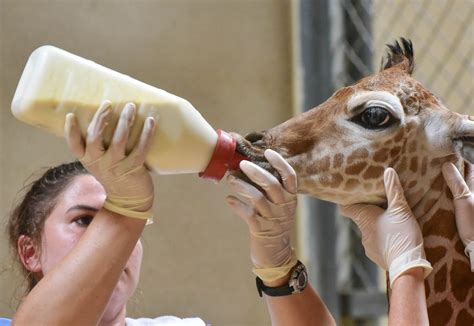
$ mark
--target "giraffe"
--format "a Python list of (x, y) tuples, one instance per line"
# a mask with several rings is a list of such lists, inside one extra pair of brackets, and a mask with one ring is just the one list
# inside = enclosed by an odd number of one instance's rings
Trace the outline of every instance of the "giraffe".
[(453, 162), (464, 176), (466, 161), (474, 164), (474, 116), (464, 116), (448, 110), (439, 99), (417, 81), (411, 77), (414, 67), (413, 47), (411, 41), (401, 38), (401, 42), (396, 41), (389, 49), (379, 72), (364, 78), (353, 85), (337, 90), (326, 102), (279, 125), (263, 132), (249, 134), (245, 138), (237, 134), (238, 151), (257, 164), (274, 173), (262, 154), (266, 148), (274, 149), (284, 156), (296, 171), (298, 178), (298, 192), (339, 204), (368, 203), (386, 205), (383, 178), (385, 167), (393, 167), (399, 175), (409, 204), (420, 225), (423, 234), (426, 256), (433, 266), (433, 272), (425, 279), (428, 313), (431, 325), (474, 325), (474, 277), (456, 228), (452, 195), (441, 173), (441, 167), (444, 162)]

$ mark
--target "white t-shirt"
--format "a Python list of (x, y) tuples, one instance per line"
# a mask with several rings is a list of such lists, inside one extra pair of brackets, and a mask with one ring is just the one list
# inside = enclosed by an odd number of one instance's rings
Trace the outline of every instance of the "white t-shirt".
[(129, 326), (206, 326), (203, 320), (199, 318), (186, 318), (182, 319), (174, 316), (163, 316), (155, 318), (140, 318), (138, 319), (126, 318), (126, 325)]

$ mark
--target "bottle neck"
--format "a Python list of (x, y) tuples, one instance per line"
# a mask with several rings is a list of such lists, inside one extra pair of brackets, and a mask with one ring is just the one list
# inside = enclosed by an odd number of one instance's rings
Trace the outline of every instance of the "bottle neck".
[(228, 170), (239, 170), (239, 163), (243, 160), (248, 159), (243, 155), (236, 152), (236, 140), (228, 133), (220, 129), (217, 130), (218, 138), (213, 154), (209, 163), (205, 170), (199, 174), (200, 177), (217, 182), (222, 179)]

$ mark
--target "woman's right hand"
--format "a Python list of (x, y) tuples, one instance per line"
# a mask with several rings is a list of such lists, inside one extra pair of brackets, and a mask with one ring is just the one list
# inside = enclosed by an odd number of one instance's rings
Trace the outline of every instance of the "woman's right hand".
[(466, 161), (466, 181), (461, 175), (455, 166), (451, 163), (445, 163), (442, 169), (443, 175), (453, 195), (455, 212), (455, 217), (459, 235), (465, 247), (465, 253), (470, 257), (471, 269), (474, 273), (474, 192), (474, 166)]
[(103, 134), (106, 124), (106, 119), (112, 109), (110, 101), (104, 101), (100, 106), (88, 127), (86, 139), (82, 137), (78, 122), (74, 114), (70, 113), (66, 116), (65, 131), (65, 137), (71, 151), (81, 162), (88, 171), (103, 185), (107, 195), (104, 207), (111, 211), (125, 216), (143, 219), (149, 219), (152, 215), (151, 211), (154, 197), (153, 183), (150, 175), (144, 164), (146, 156), (150, 147), (155, 128), (155, 120), (149, 116), (145, 121), (140, 139), (130, 153), (126, 155), (126, 146), (130, 131), (133, 124), (136, 112), (136, 106), (132, 103), (127, 103), (122, 111), (116, 128), (110, 144), (107, 149), (104, 145)]

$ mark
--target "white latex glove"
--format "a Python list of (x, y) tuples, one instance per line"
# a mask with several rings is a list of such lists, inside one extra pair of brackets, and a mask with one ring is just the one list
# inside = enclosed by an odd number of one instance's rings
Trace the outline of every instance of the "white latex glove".
[(282, 179), (283, 185), (272, 175), (267, 171), (248, 161), (241, 161), (240, 167), (244, 174), (253, 182), (261, 187), (265, 191), (263, 193), (252, 185), (233, 176), (229, 176), (227, 180), (232, 190), (245, 199), (245, 202), (234, 196), (227, 196), (227, 202), (234, 212), (247, 223), (250, 233), (251, 258), (254, 266), (253, 272), (265, 282), (271, 282), (286, 276), (297, 263), (295, 254), (290, 244), (290, 236), (294, 223), (297, 203), (296, 192), (297, 188), (296, 181), (296, 174), (292, 167), (276, 152), (271, 150), (266, 150), (264, 154), (268, 161), (279, 173)]
[(150, 146), (155, 127), (155, 120), (150, 117), (145, 120), (141, 136), (138, 142), (128, 155), (126, 151), (126, 145), (130, 129), (134, 121), (136, 110), (134, 103), (126, 104), (121, 114), (109, 147), (104, 148), (103, 133), (106, 123), (106, 117), (111, 111), (111, 105), (110, 101), (104, 101), (96, 112), (88, 127), (86, 139), (82, 138), (78, 122), (74, 114), (70, 113), (66, 116), (65, 131), (65, 137), (72, 152), (81, 162), (84, 166), (103, 186), (107, 195), (104, 208), (125, 216), (143, 219), (151, 219), (152, 215), (151, 211), (154, 197), (153, 184), (151, 177), (144, 165), (145, 158)]
[(474, 271), (474, 193), (472, 193), (474, 186), (474, 166), (465, 161), (466, 167), (466, 177), (465, 181), (453, 163), (445, 163), (442, 168), (443, 175), (453, 195), (454, 201), (455, 215), (456, 223), (459, 235), (465, 247), (465, 253), (470, 259), (471, 271)]
[(397, 174), (392, 168), (386, 168), (384, 175), (385, 188), (388, 202), (388, 207), (385, 211), (381, 208), (374, 205), (358, 204), (341, 207), (341, 213), (354, 221), (360, 229), (362, 236), (362, 242), (367, 256), (380, 267), (388, 271), (391, 287), (396, 278), (409, 269), (416, 267), (423, 267), (425, 271), (425, 278), (432, 270), (431, 264), (426, 259), (421, 230), (407, 202)]

